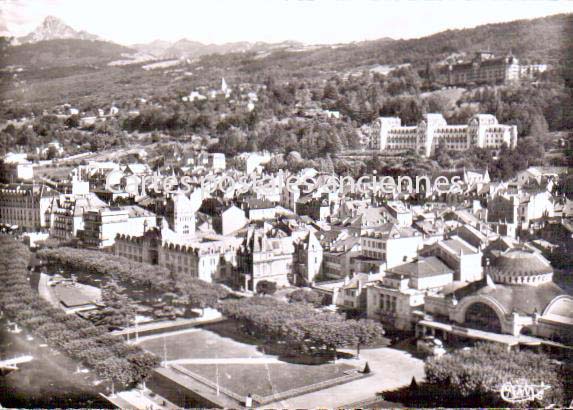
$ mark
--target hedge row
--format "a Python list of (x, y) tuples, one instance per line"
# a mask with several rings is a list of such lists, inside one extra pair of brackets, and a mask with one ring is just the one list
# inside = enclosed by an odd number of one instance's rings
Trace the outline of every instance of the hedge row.
[(128, 345), (121, 338), (112, 336), (102, 327), (97, 327), (88, 321), (74, 315), (68, 315), (41, 299), (31, 288), (27, 278), (27, 266), (31, 255), (26, 246), (6, 236), (0, 236), (0, 279), (2, 283), (0, 290), (0, 306), (5, 315), (29, 331), (45, 340), (48, 344), (82, 363), (95, 371), (99, 378), (106, 382), (113, 382), (120, 387), (130, 387), (144, 380), (159, 363), (158, 358), (136, 346)]

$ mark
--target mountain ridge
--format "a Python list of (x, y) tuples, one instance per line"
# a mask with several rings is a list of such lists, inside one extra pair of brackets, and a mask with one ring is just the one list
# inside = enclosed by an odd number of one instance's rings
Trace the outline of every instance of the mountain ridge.
[[(489, 49), (500, 56), (511, 52), (521, 60), (556, 64), (567, 58), (568, 27), (573, 27), (573, 13), (565, 13), (552, 16), (483, 25), (472, 28), (452, 29), (416, 39), (392, 39), (386, 38), (341, 44), (323, 45), (307, 45), (292, 41), (273, 43), (240, 41), (226, 44), (205, 44), (189, 39), (183, 39), (173, 42), (158, 40), (129, 47), (121, 46), (115, 43), (93, 40), (89, 41), (78, 39), (49, 40), (15, 46), (6, 41), (0, 45), (0, 66), (20, 65), (32, 70), (40, 68), (91, 64), (96, 66), (142, 64), (143, 61), (180, 59), (182, 63), (196, 63), (206, 67), (229, 70), (239, 73), (271, 73), (279, 70), (283, 76), (326, 76), (358, 70), (367, 70), (383, 65), (395, 65), (410, 64), (420, 69), (444, 60), (453, 55), (470, 55), (479, 50)], [(150, 54), (149, 58), (140, 58), (141, 53)], [(63, 35), (68, 35), (68, 31), (64, 29)]]
[[(552, 16), (481, 25), (472, 28), (450, 29), (415, 39), (398, 39), (384, 38), (338, 44), (311, 45), (288, 40), (277, 43), (239, 41), (220, 44), (208, 44), (185, 38), (175, 41), (155, 40), (150, 42), (121, 46), (136, 52), (149, 54), (158, 59), (194, 59), (213, 54), (252, 53), (258, 54), (260, 58), (278, 51), (312, 53), (325, 57), (347, 53), (354, 54), (367, 64), (374, 64), (376, 59), (380, 62), (397, 64), (418, 61), (422, 55), (427, 58), (431, 53), (427, 52), (428, 47), (432, 49), (436, 57), (440, 59), (442, 53), (472, 52), (481, 47), (494, 47), (493, 51), (505, 53), (511, 51), (519, 55), (536, 54), (545, 59), (555, 59), (554, 55), (547, 51), (562, 47), (565, 24), (573, 24), (573, 13), (563, 13)], [(36, 43), (53, 39), (103, 40), (97, 36), (83, 31), (75, 30), (56, 17), (48, 16), (40, 26), (26, 36), (20, 37), (11, 45)], [(441, 47), (436, 47), (436, 43), (441, 43)]]
[(47, 16), (40, 25), (31, 32), (24, 36), (18, 37), (15, 40), (17, 45), (27, 44), (50, 40), (63, 39), (92, 40), (103, 40), (98, 36), (87, 32), (83, 30), (77, 31), (58, 18), (53, 16)]
[(293, 49), (306, 47), (303, 43), (289, 40), (276, 43), (239, 41), (220, 44), (210, 43), (205, 43), (185, 38), (172, 42), (161, 40), (155, 40), (149, 43), (132, 44), (130, 47), (138, 51), (152, 54), (159, 58), (195, 58), (211, 54), (222, 54), (242, 52), (261, 52), (270, 51), (276, 49)]

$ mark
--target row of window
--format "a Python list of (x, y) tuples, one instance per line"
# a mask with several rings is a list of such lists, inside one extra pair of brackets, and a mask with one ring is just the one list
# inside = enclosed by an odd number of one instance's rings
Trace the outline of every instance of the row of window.
[(380, 294), (380, 301), (379, 306), (381, 310), (386, 311), (392, 312), (396, 312), (397, 302), (397, 297), (395, 296), (384, 294)]

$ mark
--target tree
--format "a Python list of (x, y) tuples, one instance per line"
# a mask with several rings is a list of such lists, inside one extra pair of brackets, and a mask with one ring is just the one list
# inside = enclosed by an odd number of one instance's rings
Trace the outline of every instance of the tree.
[(126, 387), (132, 385), (138, 381), (131, 365), (129, 361), (125, 359), (116, 357), (111, 357), (96, 365), (95, 369), (98, 375), (106, 380), (110, 381), (114, 385), (116, 384), (122, 387)]
[(444, 113), (448, 110), (449, 106), (449, 100), (445, 93), (434, 93), (429, 97), (427, 101), (428, 105), (428, 112), (433, 113)]
[(435, 158), (438, 163), (441, 167), (448, 168), (452, 166), (452, 160), (446, 144), (443, 139), (440, 139), (435, 149)]
[(262, 294), (267, 295), (271, 295), (275, 293), (277, 289), (277, 286), (275, 282), (271, 281), (262, 280), (257, 283), (256, 288), (256, 292)]
[(567, 403), (565, 395), (564, 382), (568, 376), (562, 372), (566, 370), (553, 362), (545, 355), (527, 351), (508, 351), (506, 347), (499, 344), (488, 344), (482, 343), (467, 351), (460, 350), (442, 357), (429, 359), (425, 365), (426, 380), (432, 385), (439, 386), (454, 395), (465, 397), (479, 397), (492, 407), (502, 406), (506, 407), (508, 403), (501, 401), (499, 393), (500, 386), (506, 383), (536, 385), (543, 383), (552, 387), (545, 391), (543, 397), (527, 403), (530, 408), (547, 406), (551, 404), (561, 406)]
[(58, 151), (55, 146), (51, 145), (50, 145), (48, 149), (46, 157), (49, 160), (53, 160), (51, 159), (57, 158), (58, 154), (59, 154)]
[(140, 350), (137, 354), (129, 356), (128, 359), (132, 366), (134, 379), (139, 382), (144, 381), (150, 376), (152, 370), (160, 365), (160, 361), (158, 357), (154, 355), (147, 352), (143, 352), (139, 349)]
[[(0, 253), (0, 280), (6, 285), (0, 288), (0, 307), (5, 315), (13, 320), (20, 318), (19, 323), (33, 333), (44, 337), (49, 344), (92, 368), (97, 368), (98, 374), (106, 380), (125, 385), (136, 383), (151, 371), (153, 360), (150, 356), (140, 359), (129, 362), (119, 355), (125, 355), (130, 358), (145, 354), (138, 346), (126, 346), (122, 339), (108, 334), (107, 330), (96, 327), (86, 320), (63, 313), (35, 295), (29, 285), (27, 277), (27, 267), (31, 254), (25, 245), (6, 237), (0, 236), (0, 247), (4, 252)], [(35, 316), (31, 317), (26, 313), (26, 309), (34, 310)], [(75, 253), (71, 252), (68, 256), (72, 257)]]
[(64, 122), (65, 125), (69, 128), (78, 128), (80, 124), (80, 119), (78, 115), (76, 114), (72, 114), (74, 115), (70, 115)]
[(104, 310), (103, 310), (97, 323), (101, 325), (105, 325), (109, 327), (129, 327), (135, 317), (135, 309), (132, 304), (130, 299), (124, 294), (125, 289), (120, 286), (114, 281), (111, 281), (102, 288), (102, 300), (106, 306)]
[(291, 302), (300, 302), (309, 303), (317, 306), (322, 304), (323, 296), (315, 290), (309, 289), (297, 289), (289, 294), (288, 297)]
[(532, 116), (531, 120), (531, 124), (529, 132), (529, 135), (533, 137), (542, 145), (547, 142), (549, 130), (549, 127), (546, 120), (542, 113), (536, 114)]
[(361, 320), (348, 320), (348, 330), (356, 342), (357, 352), (357, 356), (360, 357), (360, 347), (364, 345), (368, 345), (380, 340), (384, 337), (385, 332), (381, 324), (369, 319), (363, 319)]

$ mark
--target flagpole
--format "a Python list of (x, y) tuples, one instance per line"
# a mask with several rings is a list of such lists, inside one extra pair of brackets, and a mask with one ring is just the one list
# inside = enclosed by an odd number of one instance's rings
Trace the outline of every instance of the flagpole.
[(217, 358), (218, 360), (218, 355), (216, 354), (216, 389), (216, 393), (218, 397), (220, 392), (219, 377), (219, 372)]

